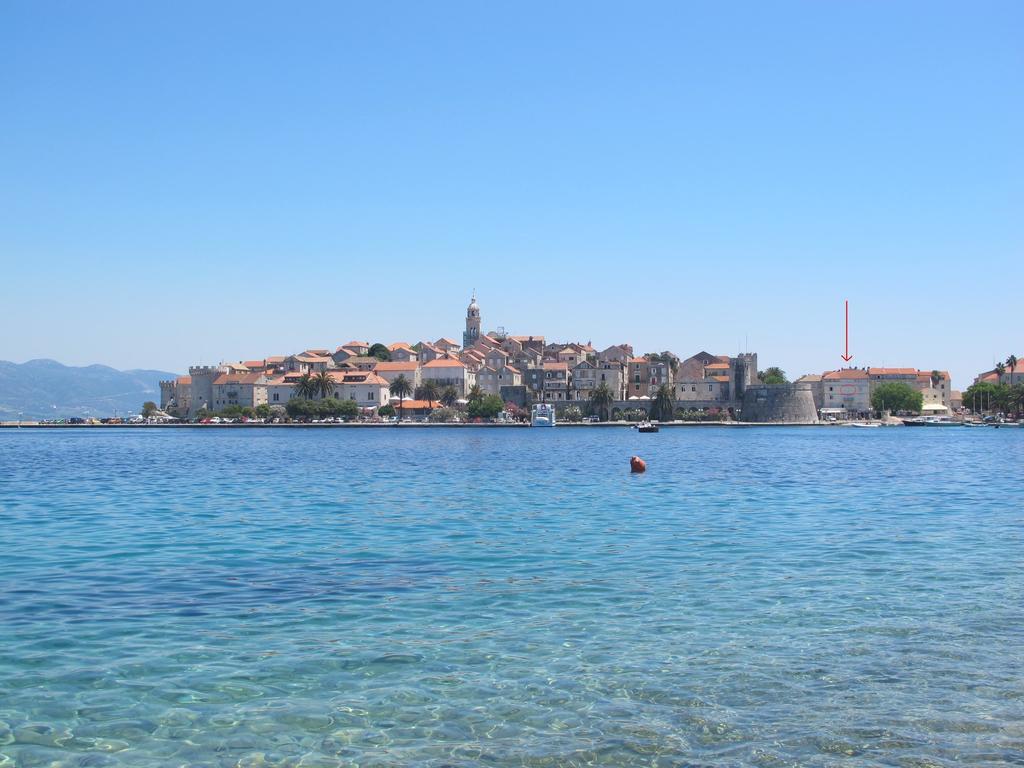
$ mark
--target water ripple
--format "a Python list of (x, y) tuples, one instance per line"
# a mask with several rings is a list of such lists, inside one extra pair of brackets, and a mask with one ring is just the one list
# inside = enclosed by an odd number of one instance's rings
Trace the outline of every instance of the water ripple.
[[(1023, 436), (1012, 430), (709, 429), (641, 436), (629, 430), (392, 431), (298, 430), (0, 432), (0, 766), (632, 766), (918, 766), (1024, 763), (1024, 575)], [(648, 459), (649, 473), (631, 477), (625, 461), (636, 452)]]

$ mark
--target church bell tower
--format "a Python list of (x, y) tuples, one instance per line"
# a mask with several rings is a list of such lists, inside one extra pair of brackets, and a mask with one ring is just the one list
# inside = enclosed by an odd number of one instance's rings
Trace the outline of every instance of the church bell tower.
[(467, 309), (465, 325), (465, 330), (463, 336), (463, 349), (467, 349), (471, 347), (479, 340), (481, 324), (480, 311), (476, 298), (474, 289), (470, 303)]

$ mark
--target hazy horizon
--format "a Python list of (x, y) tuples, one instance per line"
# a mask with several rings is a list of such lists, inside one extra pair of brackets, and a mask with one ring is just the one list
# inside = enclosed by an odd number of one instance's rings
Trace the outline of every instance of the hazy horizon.
[(464, 310), (475, 287), (486, 328), (605, 345), (629, 341), (638, 352), (756, 351), (762, 367), (778, 365), (792, 377), (843, 367), (843, 301), (850, 300), (850, 365), (949, 369), (958, 389), (1011, 353), (1024, 356), (1014, 289), (1024, 254), (1024, 77), (1024, 5), (911, 2), (874, 6), (787, 2), (772, 4), (523, 5), (508, 9), (465, 4), (360, 7), (318, 3), (292, 8), (184, 3), (165, 8), (122, 3), (88, 6), (14, 2), (0, 8), (0, 86), (8, 117), (0, 127), (6, 166), (0, 181), (0, 250), (5, 256), (0, 358), (184, 372), (189, 364), (258, 358), (362, 339), (387, 343), (461, 336)]

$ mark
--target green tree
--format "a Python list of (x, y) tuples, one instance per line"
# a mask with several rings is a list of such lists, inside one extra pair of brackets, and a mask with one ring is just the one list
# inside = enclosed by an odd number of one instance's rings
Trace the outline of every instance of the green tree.
[(389, 389), (391, 396), (399, 398), (399, 422), (404, 416), (404, 399), (410, 396), (413, 391), (413, 386), (405, 376), (401, 374), (392, 382)]
[(894, 412), (899, 411), (907, 411), (920, 412), (923, 401), (923, 394), (904, 382), (885, 382), (877, 387), (871, 394), (870, 402), (872, 407), (877, 411), (889, 410)]
[(557, 413), (557, 420), (568, 422), (582, 422), (583, 416), (582, 410), (578, 406), (570, 405), (558, 410)]
[(674, 411), (674, 400), (671, 388), (666, 384), (662, 384), (658, 389), (651, 404), (650, 413), (650, 418), (655, 420), (664, 421), (668, 421), (672, 420)]
[(484, 397), (484, 393), (480, 386), (475, 384), (470, 388), (467, 399), (469, 404), (482, 401)]
[(758, 371), (758, 378), (763, 384), (772, 385), (787, 384), (788, 380), (784, 371), (780, 368), (776, 366), (772, 366), (763, 371)]
[(145, 401), (141, 411), (141, 415), (145, 418), (149, 418), (153, 416), (159, 409), (155, 402), (151, 401)]
[(356, 418), (359, 414), (359, 408), (354, 400), (341, 400), (334, 397), (320, 400), (314, 400), (295, 398), (289, 401), (285, 407), (287, 414), (294, 419), (305, 419), (322, 418), (338, 416), (348, 418)]
[(504, 408), (504, 402), (498, 395), (489, 394), (484, 396), (481, 400), (470, 403), (468, 407), (468, 415), (472, 418), (495, 418)]
[(1001, 384), (1003, 383), (1002, 380), (1004, 375), (1006, 371), (1006, 367), (1003, 362), (999, 362), (995, 367), (995, 371), (997, 374), (997, 382)]
[(393, 405), (388, 404), (379, 407), (377, 412), (379, 416), (386, 417), (390, 417), (396, 415), (396, 410)]
[(454, 386), (449, 385), (441, 392), (439, 400), (444, 407), (451, 408), (455, 406), (456, 402), (459, 398), (459, 394)]
[(329, 371), (324, 370), (320, 372), (313, 377), (313, 381), (316, 393), (320, 397), (324, 399), (330, 398), (335, 393), (335, 382)]
[(1018, 383), (1009, 388), (1010, 390), (1008, 400), (1008, 412), (1012, 411), (1018, 418), (1024, 410), (1024, 383)]
[(1006, 385), (989, 382), (980, 382), (971, 385), (963, 393), (963, 404), (973, 412), (978, 413), (989, 410), (994, 406), (998, 407), (998, 403), (1003, 399), (1003, 391)]
[(593, 389), (589, 397), (591, 409), (600, 421), (607, 421), (609, 417), (609, 411), (614, 401), (614, 395), (606, 383), (602, 382), (600, 385)]
[(380, 343), (374, 343), (369, 348), (367, 355), (370, 357), (375, 357), (382, 362), (391, 361), (391, 356), (390, 352), (386, 346)]
[(305, 372), (296, 382), (293, 386), (295, 399), (310, 400), (316, 397), (318, 388), (313, 375)]
[(318, 414), (315, 402), (309, 399), (298, 396), (289, 400), (285, 407), (287, 414), (293, 419), (315, 418)]
[(333, 399), (321, 402), (329, 408), (329, 415), (338, 416), (351, 420), (359, 417), (359, 407), (354, 400)]
[(439, 423), (449, 423), (457, 421), (459, 417), (458, 411), (448, 408), (437, 408), (429, 414), (428, 419), (430, 422)]
[(1012, 385), (1013, 374), (1016, 368), (1018, 362), (1018, 358), (1012, 354), (1008, 356), (1006, 362), (1006, 366), (1010, 375), (1010, 380), (1007, 382)]
[(1008, 413), (1015, 410), (1015, 397), (1014, 388), (1007, 384), (1003, 384), (998, 387), (995, 392), (993, 401), (1001, 412)]
[(267, 419), (271, 418), (271, 406), (267, 403), (262, 403), (256, 406), (255, 411), (258, 418)]
[(416, 399), (427, 400), (429, 408), (434, 409), (434, 404), (439, 398), (439, 387), (435, 381), (428, 379), (421, 384), (417, 391)]

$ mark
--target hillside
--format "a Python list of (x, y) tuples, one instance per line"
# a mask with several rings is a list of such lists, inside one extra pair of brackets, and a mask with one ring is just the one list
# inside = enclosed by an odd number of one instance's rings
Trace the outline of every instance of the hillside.
[(17, 420), (20, 412), (25, 419), (57, 418), (77, 416), (91, 416), (100, 417), (139, 411), (144, 400), (160, 402), (158, 381), (175, 377), (173, 373), (151, 370), (134, 370), (120, 371), (102, 364), (79, 367), (66, 366), (52, 360), (38, 359), (19, 364), (0, 360), (0, 420)]

